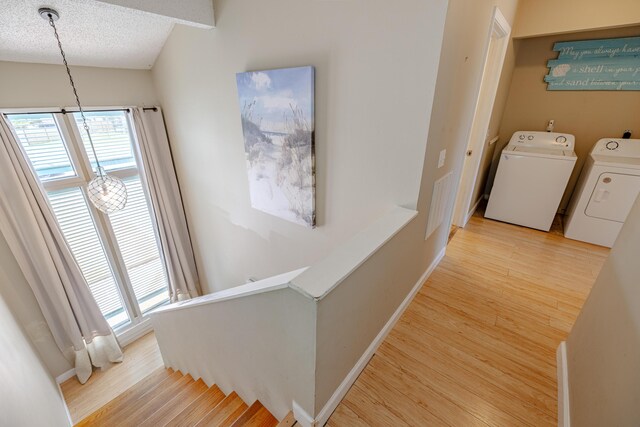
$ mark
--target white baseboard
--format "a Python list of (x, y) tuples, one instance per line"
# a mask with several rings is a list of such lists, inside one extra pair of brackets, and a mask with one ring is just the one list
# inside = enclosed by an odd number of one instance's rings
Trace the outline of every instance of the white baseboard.
[(292, 401), (292, 408), (295, 420), (304, 427), (313, 427), (323, 425), (320, 424), (302, 408), (300, 406), (296, 401)]
[(558, 347), (556, 357), (557, 355), (557, 370), (558, 392), (558, 427), (570, 427), (570, 409), (569, 388), (568, 375), (567, 350), (566, 341), (562, 341)]
[(294, 401), (293, 406), (294, 419), (304, 427), (310, 427), (323, 426), (349, 390), (378, 348), (393, 328), (420, 289), (445, 255), (446, 247), (444, 247), (423, 274), (403, 301), (348, 374), (319, 413), (315, 419), (303, 409)]
[(64, 398), (64, 396), (59, 382), (57, 385), (60, 397), (61, 398), (64, 405), (67, 417), (69, 423), (68, 426), (70, 427), (74, 425), (67, 403)]
[(59, 385), (71, 378), (75, 376), (76, 374), (75, 368), (73, 368), (56, 377), (56, 381)]
[(466, 225), (478, 208), (483, 199), (483, 197), (480, 197), (472, 207), (470, 211), (466, 215), (463, 227), (466, 226)]

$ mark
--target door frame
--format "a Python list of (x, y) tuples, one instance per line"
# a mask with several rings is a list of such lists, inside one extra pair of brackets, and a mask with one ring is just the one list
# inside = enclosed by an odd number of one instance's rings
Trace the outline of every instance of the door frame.
[(497, 5), (493, 11), (491, 22), (484, 50), (483, 72), (477, 88), (474, 114), (467, 133), (467, 145), (462, 162), (457, 194), (452, 217), (452, 223), (460, 228), (465, 226), (477, 207), (478, 203), (472, 199), (483, 155), (488, 142), (492, 137), (487, 134), (508, 46), (510, 41), (511, 27)]

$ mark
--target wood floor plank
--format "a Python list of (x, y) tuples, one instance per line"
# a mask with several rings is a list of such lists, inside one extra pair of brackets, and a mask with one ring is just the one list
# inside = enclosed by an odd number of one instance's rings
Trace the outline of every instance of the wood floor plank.
[(198, 427), (210, 427), (219, 426), (225, 423), (228, 425), (231, 423), (245, 411), (248, 407), (244, 401), (234, 392), (232, 392), (221, 402), (200, 420), (196, 425)]
[(234, 422), (231, 427), (238, 427), (243, 425), (248, 422), (248, 420), (252, 418), (259, 410), (263, 408), (263, 406), (257, 399), (253, 404), (248, 407)]
[(277, 425), (277, 427), (293, 427), (296, 423), (296, 421), (293, 412), (289, 412)]
[(326, 426), (331, 427), (342, 427), (346, 426), (355, 427), (371, 427), (366, 421), (361, 418), (346, 405), (341, 403), (336, 409), (329, 420)]
[(117, 426), (138, 426), (171, 399), (171, 398), (195, 381), (189, 375), (183, 376), (178, 372), (175, 373), (181, 376), (167, 385), (161, 384), (154, 390), (150, 392), (133, 405), (129, 405), (126, 410), (120, 413), (116, 413), (109, 421), (110, 425)]
[(210, 388), (198, 398), (165, 425), (169, 427), (189, 427), (194, 425), (199, 421), (222, 401), (226, 397), (222, 391), (215, 385)]
[(380, 400), (376, 395), (377, 390), (370, 389), (363, 383), (356, 381), (344, 398), (341, 404), (344, 404), (368, 425), (372, 426), (376, 425), (389, 426), (408, 426), (410, 425), (401, 418), (395, 413), (393, 408), (395, 401), (385, 402)]
[(243, 401), (243, 404), (236, 408), (226, 419), (216, 425), (219, 427), (231, 427), (235, 422), (244, 412), (249, 407)]
[(488, 220), (476, 215), (464, 229), (458, 229), (450, 242), (445, 256), (328, 421), (327, 426), (463, 425), (468, 426), (551, 426), (557, 424), (557, 411), (555, 351), (575, 320), (608, 253), (607, 249), (565, 239), (559, 231), (547, 233)]
[(164, 425), (171, 420), (192, 403), (201, 395), (205, 392), (208, 388), (202, 379), (200, 379), (192, 383), (191, 383), (168, 400), (157, 410), (151, 415), (138, 425), (141, 427), (153, 427), (157, 425)]
[(238, 417), (230, 427), (273, 427), (278, 425), (278, 421), (257, 399), (253, 404)]
[[(375, 362), (371, 369), (367, 369), (361, 374), (359, 378), (361, 386), (368, 391), (369, 397), (385, 406), (388, 411), (408, 425), (443, 425), (444, 423), (437, 415), (429, 411), (421, 410), (420, 406), (413, 401), (407, 398), (402, 398), (404, 394), (391, 384), (381, 370), (374, 368), (383, 365)], [(388, 405), (387, 402), (394, 402), (394, 405)]]
[(141, 381), (156, 370), (164, 366), (154, 334), (152, 332), (139, 339), (124, 348), (124, 359), (122, 363), (114, 364), (104, 369), (96, 369), (85, 384), (80, 384), (75, 377), (64, 382), (61, 386), (62, 391), (73, 422), (77, 423), (102, 407), (137, 383)]
[(542, 392), (539, 386), (531, 381), (525, 381), (513, 376), (509, 371), (498, 366), (493, 366), (468, 357), (466, 351), (457, 348), (444, 343), (432, 343), (428, 346), (421, 345), (421, 340), (414, 340), (411, 333), (390, 337), (389, 343), (397, 347), (401, 346), (416, 360), (429, 359), (429, 369), (440, 374), (439, 380), (446, 378), (446, 382), (454, 382), (488, 402), (492, 402), (497, 407), (524, 422), (532, 417), (543, 419), (554, 416), (556, 411), (555, 396), (550, 396)]
[[(420, 380), (404, 367), (394, 364), (382, 354), (376, 354), (370, 361), (370, 368), (363, 373), (365, 379), (370, 377), (392, 389), (397, 395), (405, 397), (406, 413), (409, 417), (409, 421), (417, 423), (420, 421), (421, 425), (475, 426), (484, 427), (488, 426), (480, 418), (456, 405), (454, 401), (448, 399)], [(434, 415), (427, 418), (426, 414)]]
[(135, 401), (170, 376), (174, 372), (160, 368), (141, 381), (135, 384), (123, 393), (102, 407), (85, 418), (75, 426), (81, 427), (94, 425), (99, 418), (109, 418), (116, 410), (129, 402)]
[(100, 417), (95, 423), (97, 427), (116, 425), (117, 422), (121, 420), (126, 420), (136, 409), (150, 401), (159, 391), (165, 389), (181, 379), (184, 376), (179, 372), (174, 372), (152, 388), (148, 389), (145, 393), (140, 396), (135, 396), (131, 399), (127, 399), (123, 401), (119, 405), (114, 407), (112, 411), (106, 416)]

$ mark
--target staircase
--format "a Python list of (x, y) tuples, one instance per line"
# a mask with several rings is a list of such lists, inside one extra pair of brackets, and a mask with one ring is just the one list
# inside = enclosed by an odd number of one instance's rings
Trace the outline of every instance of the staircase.
[(79, 422), (76, 426), (111, 426), (126, 427), (195, 426), (199, 427), (212, 426), (221, 426), (238, 427), (245, 426), (258, 427), (293, 426), (295, 421), (290, 413), (281, 423), (257, 400), (249, 406), (233, 391), (227, 396), (215, 385), (209, 387), (200, 379), (196, 381), (189, 375), (183, 375), (178, 371), (160, 368), (96, 411)]

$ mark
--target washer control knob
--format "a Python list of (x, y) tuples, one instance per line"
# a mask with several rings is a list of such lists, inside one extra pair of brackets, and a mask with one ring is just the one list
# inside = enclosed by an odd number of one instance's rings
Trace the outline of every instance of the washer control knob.
[(533, 135), (529, 135), (527, 139), (529, 140), (533, 140), (534, 138), (534, 136)]
[(610, 141), (606, 143), (606, 148), (609, 150), (615, 150), (619, 147), (619, 143), (616, 141)]
[(525, 138), (525, 135), (521, 134), (520, 136), (519, 134), (519, 139), (522, 140), (526, 139)]
[(567, 138), (564, 136), (559, 136), (556, 138), (556, 142), (561, 143), (559, 144), (563, 144), (567, 142)]

